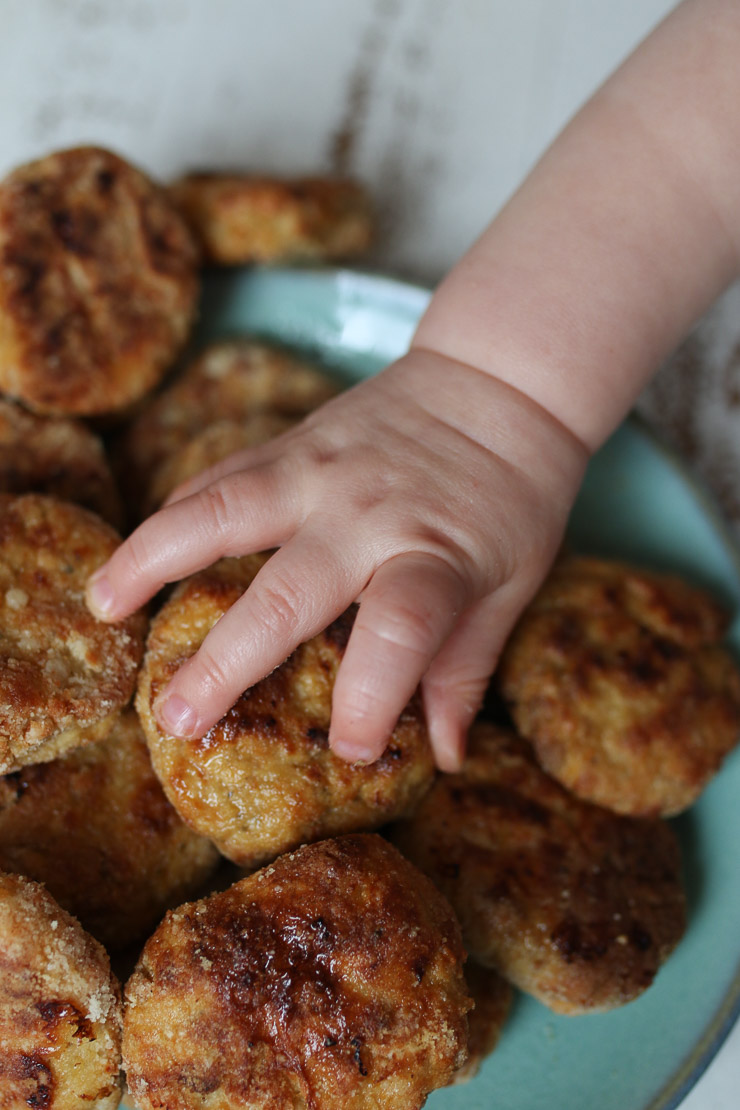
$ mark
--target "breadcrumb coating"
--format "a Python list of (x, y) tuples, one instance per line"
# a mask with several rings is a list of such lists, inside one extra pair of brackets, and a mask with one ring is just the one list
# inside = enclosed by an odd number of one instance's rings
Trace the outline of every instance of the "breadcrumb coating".
[(0, 868), (41, 881), (62, 906), (77, 917), (85, 928), (109, 949), (121, 949), (141, 939), (157, 925), (166, 910), (201, 892), (203, 883), (214, 870), (220, 857), (211, 842), (186, 827), (168, 802), (153, 771), (135, 711), (123, 710), (107, 739), (86, 746), (52, 762), (31, 766), (0, 778)]
[(82, 147), (56, 152), (15, 170), (0, 183), (0, 389), (41, 413), (89, 415), (113, 412), (129, 406), (157, 384), (186, 340), (196, 307), (198, 253), (187, 227), (162, 190), (120, 157), (96, 147)]
[(373, 231), (372, 211), (368, 195), (358, 182), (343, 179), (309, 178), (290, 181), (235, 174), (194, 173), (170, 186), (170, 197), (191, 228), (208, 262), (225, 265), (331, 260), (356, 256), (370, 248)]
[(350, 765), (329, 750), (328, 739), (333, 684), (354, 619), (354, 610), (348, 611), (317, 636), (300, 647), (265, 679), (243, 693), (227, 714), (200, 739), (184, 739), (162, 733), (154, 716), (153, 703), (180, 665), (195, 652), (218, 619), (242, 595), (265, 560), (265, 556), (250, 556), (239, 559), (225, 559), (180, 584), (152, 621), (138, 687), (136, 704), (156, 771), (172, 804), (191, 827), (211, 838), (223, 854), (242, 867), (254, 867), (302, 843), (345, 832), (376, 827), (411, 810), (431, 784), (435, 770), (418, 699), (413, 699), (401, 716), (382, 757), (371, 765)]
[(740, 737), (740, 672), (729, 653), (719, 643), (729, 621), (726, 611), (706, 592), (678, 578), (641, 571), (616, 562), (572, 556), (558, 563), (534, 601), (522, 616), (504, 652), (496, 680), (519, 732), (532, 742), (542, 766), (569, 789), (584, 798), (628, 816), (674, 815), (694, 802)]
[(644, 991), (682, 936), (685, 926), (685, 898), (681, 880), (679, 848), (671, 827), (663, 821), (622, 817), (573, 797), (539, 768), (528, 744), (510, 731), (479, 721), (471, 732), (469, 752), (460, 774), (440, 776), (412, 818), (394, 826), (391, 837), (403, 853), (432, 878), (451, 903), (460, 920), (466, 949), (473, 957), (559, 1013), (576, 1014), (610, 1009), (627, 1003)]
[(36, 492), (75, 502), (95, 512), (114, 527), (120, 528), (123, 520), (122, 506), (102, 442), (98, 436), (80, 422), (66, 419), (38, 416), (9, 401), (0, 400), (0, 492), (17, 494)]
[(386, 1110), (390, 1107), (419, 1110), (431, 1089), (444, 1085), (466, 1056), (468, 998), (462, 971), (463, 952), (457, 923), (448, 905), (428, 881), (377, 835), (354, 835), (307, 846), (220, 893), (172, 912), (148, 942), (126, 990), (127, 1003), (124, 1027), (124, 1065), (131, 1094), (141, 1110), (164, 1107), (268, 1110)]
[(42, 886), (23, 877), (0, 874), (0, 1107), (30, 1107), (34, 1110), (115, 1110), (120, 1099), (121, 1023), (120, 990), (111, 973), (108, 959), (102, 947), (82, 930), (78, 922), (61, 908)]
[(122, 707), (130, 701), (143, 651), (145, 618), (142, 612), (108, 626), (92, 616), (84, 600), (88, 576), (110, 557), (120, 541), (113, 528), (82, 507), (34, 493), (17, 497), (0, 493), (0, 773), (15, 771), (30, 763), (45, 762), (88, 741), (104, 738), (113, 726)]

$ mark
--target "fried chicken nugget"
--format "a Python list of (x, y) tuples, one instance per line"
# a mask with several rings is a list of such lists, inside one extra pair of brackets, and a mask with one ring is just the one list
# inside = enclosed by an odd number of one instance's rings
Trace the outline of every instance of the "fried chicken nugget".
[(43, 493), (74, 502), (90, 509), (117, 528), (122, 525), (123, 515), (119, 494), (100, 438), (80, 422), (59, 418), (47, 418), (30, 413), (14, 403), (0, 400), (0, 491), (17, 494), (31, 492)]
[(208, 261), (223, 265), (331, 260), (355, 256), (367, 250), (371, 243), (373, 230), (371, 206), (366, 192), (358, 182), (343, 179), (311, 178), (289, 181), (235, 174), (195, 173), (184, 177), (169, 188), (170, 197), (193, 231)]
[(610, 1009), (628, 1002), (645, 990), (682, 935), (685, 927), (685, 898), (681, 882), (679, 848), (672, 830), (665, 822), (621, 817), (573, 797), (539, 768), (528, 744), (511, 732), (481, 721), (471, 731), (469, 754), (460, 773), (440, 777), (413, 817), (394, 826), (391, 837), (403, 853), (432, 878), (451, 903), (461, 921), (464, 942), (470, 955), (559, 1013), (577, 1014)]
[(433, 782), (434, 766), (418, 699), (412, 701), (401, 716), (383, 756), (370, 766), (350, 765), (329, 751), (328, 736), (333, 685), (355, 614), (349, 610), (319, 635), (300, 647), (281, 666), (243, 694), (225, 716), (201, 739), (185, 739), (161, 733), (153, 713), (153, 702), (180, 665), (195, 652), (214, 623), (243, 593), (266, 558), (262, 556), (224, 559), (180, 584), (152, 621), (135, 701), (156, 771), (171, 802), (189, 826), (212, 839), (224, 855), (242, 867), (254, 867), (306, 841), (380, 825), (409, 811)]
[(34, 493), (19, 497), (0, 493), (0, 774), (17, 770), (28, 764), (48, 761), (88, 741), (102, 738), (111, 730), (121, 708), (131, 699), (143, 650), (145, 615), (140, 612), (114, 625), (105, 625), (92, 616), (85, 603), (85, 586), (89, 575), (110, 557), (120, 541), (115, 531), (98, 517), (79, 506)]
[(117, 468), (129, 500), (133, 506), (152, 503), (150, 484), (164, 462), (190, 443), (194, 437), (215, 422), (226, 419), (240, 423), (264, 412), (289, 418), (300, 418), (336, 394), (339, 386), (327, 374), (278, 348), (247, 339), (216, 343), (207, 347), (176, 381), (150, 402), (130, 425), (117, 450)]
[(127, 988), (123, 1054), (129, 1088), (140, 1110), (171, 1106), (186, 1110), (218, 1105), (219, 1110), (306, 1110), (386, 1110), (390, 1107), (421, 1108), (430, 1090), (444, 1085), (465, 1058), (469, 1001), (462, 972), (463, 951), (454, 914), (432, 884), (377, 835), (355, 835), (309, 845), (220, 893), (170, 913), (146, 946)]
[(121, 1009), (120, 992), (103, 948), (82, 930), (78, 922), (58, 906), (42, 886), (23, 877), (0, 874), (0, 1106), (13, 1110), (24, 1106), (37, 1110), (115, 1110), (120, 1099)]
[(532, 742), (543, 768), (579, 796), (623, 814), (638, 816), (673, 815), (692, 804), (740, 737), (740, 672), (727, 651), (719, 643), (729, 621), (723, 609), (705, 592), (677, 578), (636, 570), (616, 562), (573, 556), (559, 562), (514, 631), (499, 666), (496, 680), (520, 733)]
[(195, 834), (183, 823), (165, 797), (153, 770), (135, 711), (124, 710), (107, 739), (86, 746), (52, 762), (30, 766), (0, 779), (0, 868), (43, 882), (60, 904), (79, 919), (84, 927), (109, 949), (122, 949), (153, 929), (167, 909), (197, 894), (218, 863), (219, 855), (209, 840)]
[(15, 170), (0, 183), (0, 389), (41, 413), (89, 415), (112, 412), (129, 406), (157, 384), (186, 340), (196, 307), (198, 252), (189, 230), (162, 190), (122, 159), (103, 149), (83, 147), (58, 152)]
[(164, 460), (152, 476), (144, 501), (145, 516), (157, 509), (176, 487), (235, 452), (264, 443), (292, 427), (295, 421), (272, 412), (258, 412), (242, 421), (220, 420), (210, 425), (172, 455)]

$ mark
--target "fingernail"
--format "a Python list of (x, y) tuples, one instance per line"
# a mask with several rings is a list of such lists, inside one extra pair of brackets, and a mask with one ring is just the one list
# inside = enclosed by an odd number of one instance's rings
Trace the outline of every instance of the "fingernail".
[(331, 742), (330, 746), (335, 755), (349, 763), (356, 764), (369, 764), (373, 763), (377, 760), (378, 755), (374, 750), (339, 740)]
[(89, 578), (87, 586), (87, 602), (90, 609), (97, 615), (104, 617), (109, 616), (113, 611), (115, 599), (114, 592), (109, 580), (104, 572), (98, 571)]
[(167, 732), (175, 736), (186, 737), (194, 735), (197, 723), (197, 716), (193, 708), (180, 696), (175, 693), (164, 698), (164, 700), (154, 706), (155, 715), (161, 727)]

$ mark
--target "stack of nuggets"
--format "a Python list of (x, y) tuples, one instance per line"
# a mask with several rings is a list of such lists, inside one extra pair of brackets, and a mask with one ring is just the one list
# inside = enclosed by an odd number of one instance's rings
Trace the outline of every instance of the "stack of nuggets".
[[(158, 692), (260, 570), (268, 554), (221, 561), (177, 586), (150, 622), (144, 613), (111, 628), (94, 621), (83, 604), (84, 583), (120, 541), (112, 527), (143, 518), (181, 484), (233, 451), (254, 452), (337, 392), (333, 380), (293, 355), (247, 337), (216, 344), (173, 371), (195, 316), (199, 261), (233, 265), (354, 255), (370, 242), (370, 210), (361, 188), (349, 182), (275, 181), (244, 175), (191, 175), (165, 191), (109, 151), (80, 147), (20, 168), (0, 185), (0, 428), (0, 617), (4, 658), (0, 686), (0, 872), (0, 930), (0, 955), (17, 976), (0, 1000), (0, 1096), (58, 1109), (116, 1105), (121, 1051), (121, 1003), (104, 952), (68, 913), (113, 951), (140, 942), (173, 905), (146, 945), (127, 989), (123, 1058), (139, 1106), (274, 1106), (380, 1110), (391, 1104), (419, 1108), (434, 1087), (470, 1078), (498, 1038), (516, 985), (560, 1013), (586, 1013), (625, 1004), (646, 988), (683, 933), (685, 910), (677, 842), (662, 817), (693, 803), (740, 732), (740, 675), (719, 642), (726, 619), (714, 602), (686, 584), (596, 560), (562, 560), (514, 633), (496, 680), (518, 731), (479, 721), (461, 774), (436, 778), (418, 698), (410, 701), (377, 765), (349, 767), (327, 749), (332, 689), (355, 614), (352, 608), (244, 695), (200, 741), (162, 735), (151, 709)], [(179, 905), (199, 893), (222, 856), (256, 873), (211, 898)], [(102, 418), (124, 496), (122, 505), (101, 438), (78, 418)], [(50, 979), (38, 994), (38, 960), (76, 982), (74, 997)], [(372, 831), (387, 824), (408, 861)]]

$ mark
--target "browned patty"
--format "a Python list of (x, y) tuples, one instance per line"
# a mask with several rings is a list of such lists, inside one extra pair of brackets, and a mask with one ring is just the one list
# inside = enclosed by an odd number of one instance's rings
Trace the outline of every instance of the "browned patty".
[(187, 828), (166, 799), (153, 770), (134, 710), (124, 711), (107, 738), (48, 763), (28, 767), (0, 779), (0, 868), (43, 882), (60, 904), (76, 916), (90, 933), (110, 949), (120, 949), (140, 939), (158, 923), (165, 910), (198, 893), (220, 857), (210, 842)]
[(727, 651), (719, 643), (727, 624), (727, 614), (708, 594), (684, 581), (593, 558), (569, 557), (557, 565), (515, 630), (501, 660), (497, 681), (519, 731), (532, 742), (544, 768), (577, 795), (621, 813), (636, 816), (672, 815), (692, 804), (740, 737), (740, 672)]
[(372, 240), (372, 214), (369, 199), (362, 186), (351, 180), (316, 178), (289, 181), (235, 174), (197, 173), (185, 177), (170, 187), (170, 197), (186, 219), (209, 261), (220, 264), (277, 263), (306, 260), (316, 261), (351, 257), (366, 251)]
[(494, 725), (478, 723), (471, 732), (470, 751), (460, 774), (441, 776), (412, 819), (399, 823), (393, 830), (394, 843), (447, 895), (462, 924), (464, 942), (471, 955), (559, 1013), (574, 1014), (605, 1010), (627, 1003), (645, 990), (682, 936), (686, 921), (677, 840), (666, 822), (621, 817), (573, 797), (539, 768), (526, 741)]
[(27, 764), (48, 761), (89, 740), (100, 739), (110, 731), (121, 708), (131, 699), (143, 650), (145, 619), (142, 612), (112, 626), (93, 618), (84, 601), (87, 577), (110, 557), (120, 541), (113, 529), (82, 507), (34, 493), (18, 497), (0, 493), (0, 773), (18, 770)]
[(377, 827), (413, 808), (433, 780), (434, 767), (418, 699), (414, 699), (402, 714), (383, 757), (369, 766), (350, 765), (329, 751), (328, 736), (333, 685), (354, 617), (353, 610), (344, 614), (322, 633), (297, 649), (284, 664), (242, 695), (233, 707), (201, 740), (183, 739), (162, 733), (153, 715), (152, 704), (180, 665), (195, 652), (219, 617), (241, 596), (264, 561), (264, 555), (225, 560), (181, 583), (152, 622), (140, 677), (136, 703), (156, 771), (172, 804), (190, 826), (212, 839), (228, 858), (245, 867), (256, 866), (302, 843), (343, 832)]
[(90, 147), (63, 150), (17, 169), (0, 183), (0, 389), (42, 413), (96, 415), (125, 408), (156, 385), (187, 338), (196, 305), (198, 254), (190, 232), (164, 192), (128, 163), (108, 151)]
[(12, 1110), (29, 1107), (35, 1110), (116, 1110), (120, 1096), (121, 1028), (120, 992), (103, 948), (84, 932), (76, 920), (59, 907), (43, 887), (23, 877), (0, 874), (0, 1106)]
[(338, 385), (320, 370), (278, 348), (246, 339), (218, 343), (206, 348), (178, 379), (148, 404), (128, 428), (117, 449), (117, 465), (133, 514), (142, 517), (139, 506), (152, 504), (150, 485), (161, 465), (213, 423), (225, 419), (242, 423), (260, 412), (298, 419), (336, 394)]
[(355, 835), (307, 846), (214, 896), (171, 912), (147, 944), (128, 986), (124, 1034), (124, 1064), (131, 1095), (141, 1110), (175, 1106), (182, 1110), (219, 1106), (219, 1110), (290, 1110), (386, 1110), (390, 1107), (418, 1110), (432, 1089), (444, 1085), (465, 1056), (468, 1000), (463, 975), (459, 928), (450, 909), (432, 885), (379, 836)]
[(34, 492), (47, 494), (82, 505), (97, 513), (115, 527), (121, 527), (123, 517), (120, 499), (101, 440), (89, 429), (79, 422), (66, 419), (42, 417), (31, 413), (12, 402), (0, 400), (0, 491), (15, 494)]
[(219, 420), (198, 433), (172, 455), (163, 460), (152, 476), (143, 501), (145, 515), (156, 510), (176, 487), (234, 453), (266, 442), (292, 427), (295, 421), (268, 411), (256, 413), (241, 421), (225, 419)]
[(466, 986), (475, 1006), (468, 1015), (468, 1060), (451, 1076), (450, 1085), (465, 1084), (477, 1075), (485, 1059), (495, 1050), (511, 1007), (514, 992), (508, 982), (495, 971), (469, 959), (465, 963), (464, 971)]

